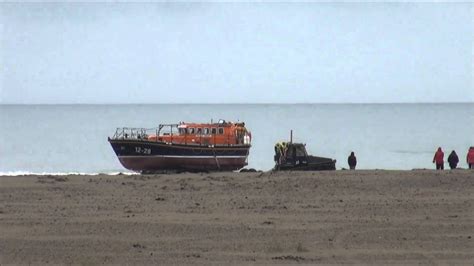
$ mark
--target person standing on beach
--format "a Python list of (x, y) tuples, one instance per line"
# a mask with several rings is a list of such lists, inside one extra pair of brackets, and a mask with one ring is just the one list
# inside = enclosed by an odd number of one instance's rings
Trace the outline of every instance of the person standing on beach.
[(448, 158), (448, 162), (451, 169), (456, 169), (457, 165), (459, 161), (459, 159), (455, 151), (453, 150), (449, 156)]
[(474, 146), (471, 146), (467, 154), (466, 159), (467, 163), (469, 167), (469, 169), (474, 169)]
[(433, 163), (436, 163), (436, 170), (444, 170), (444, 153), (441, 148), (442, 147), (439, 147), (435, 154), (433, 159)]
[(350, 156), (348, 158), (348, 163), (351, 170), (355, 170), (355, 168), (357, 164), (357, 160), (355, 155), (354, 152), (351, 152)]

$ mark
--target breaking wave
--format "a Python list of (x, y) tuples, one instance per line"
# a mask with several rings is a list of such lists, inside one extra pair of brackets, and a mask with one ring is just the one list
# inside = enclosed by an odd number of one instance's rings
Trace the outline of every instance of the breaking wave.
[(0, 176), (28, 176), (32, 175), (37, 176), (45, 176), (49, 175), (54, 176), (75, 175), (107, 175), (111, 176), (120, 175), (137, 175), (140, 173), (130, 172), (106, 172), (96, 173), (74, 172), (40, 172), (18, 171), (8, 171), (6, 172), (0, 172)]

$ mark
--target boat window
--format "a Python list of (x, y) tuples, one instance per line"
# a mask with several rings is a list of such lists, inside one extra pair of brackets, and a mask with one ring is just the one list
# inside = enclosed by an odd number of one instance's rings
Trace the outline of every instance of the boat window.
[(306, 155), (305, 151), (304, 146), (299, 146), (296, 150), (296, 156), (301, 157), (307, 156)]
[(186, 129), (185, 128), (179, 128), (179, 134), (183, 135), (184, 133), (185, 135)]
[(188, 134), (194, 134), (195, 133), (195, 129), (193, 128), (188, 128)]
[(218, 128), (218, 133), (222, 135), (223, 133), (224, 135), (224, 128)]
[(196, 133), (197, 135), (201, 135), (202, 133), (202, 128), (197, 128), (196, 130), (197, 132)]
[(216, 134), (217, 133), (217, 129), (216, 128), (212, 128), (211, 131), (212, 134)]
[(209, 128), (204, 128), (203, 134), (206, 135), (210, 134), (209, 133)]

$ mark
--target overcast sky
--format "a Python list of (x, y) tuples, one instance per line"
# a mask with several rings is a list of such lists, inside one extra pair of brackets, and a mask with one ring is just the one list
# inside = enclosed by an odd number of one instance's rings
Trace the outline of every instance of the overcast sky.
[(216, 4), (182, 3), (96, 3), (82, 4), (40, 3), (19, 4), (0, 3), (0, 103), (257, 103), (438, 102), (474, 102), (474, 9), (472, 3), (456, 4), (445, 3), (351, 4), (315, 3), (293, 4), (265, 3)]

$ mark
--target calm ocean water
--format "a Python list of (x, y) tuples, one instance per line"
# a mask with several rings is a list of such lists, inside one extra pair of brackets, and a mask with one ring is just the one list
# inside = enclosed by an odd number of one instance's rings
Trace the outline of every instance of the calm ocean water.
[(273, 167), (273, 146), (275, 142), (288, 139), (290, 130), (294, 129), (294, 140), (306, 143), (309, 152), (315, 155), (336, 158), (338, 168), (347, 167), (347, 157), (351, 151), (355, 152), (358, 159), (358, 168), (371, 169), (398, 169), (433, 168), (431, 161), (436, 148), (440, 145), (445, 151), (446, 155), (454, 149), (460, 157), (460, 167), (466, 168), (465, 157), (469, 146), (474, 146), (474, 103), (463, 104), (284, 104), (189, 105), (185, 104), (173, 105), (0, 105), (0, 174), (10, 173), (56, 173), (60, 172), (93, 173), (108, 173), (125, 171), (119, 163), (107, 141), (107, 136), (112, 136), (116, 127), (154, 127), (161, 123), (194, 122), (204, 122), (221, 119), (236, 121), (244, 121), (252, 132), (253, 144), (249, 159), (249, 167), (264, 170), (268, 170)]

